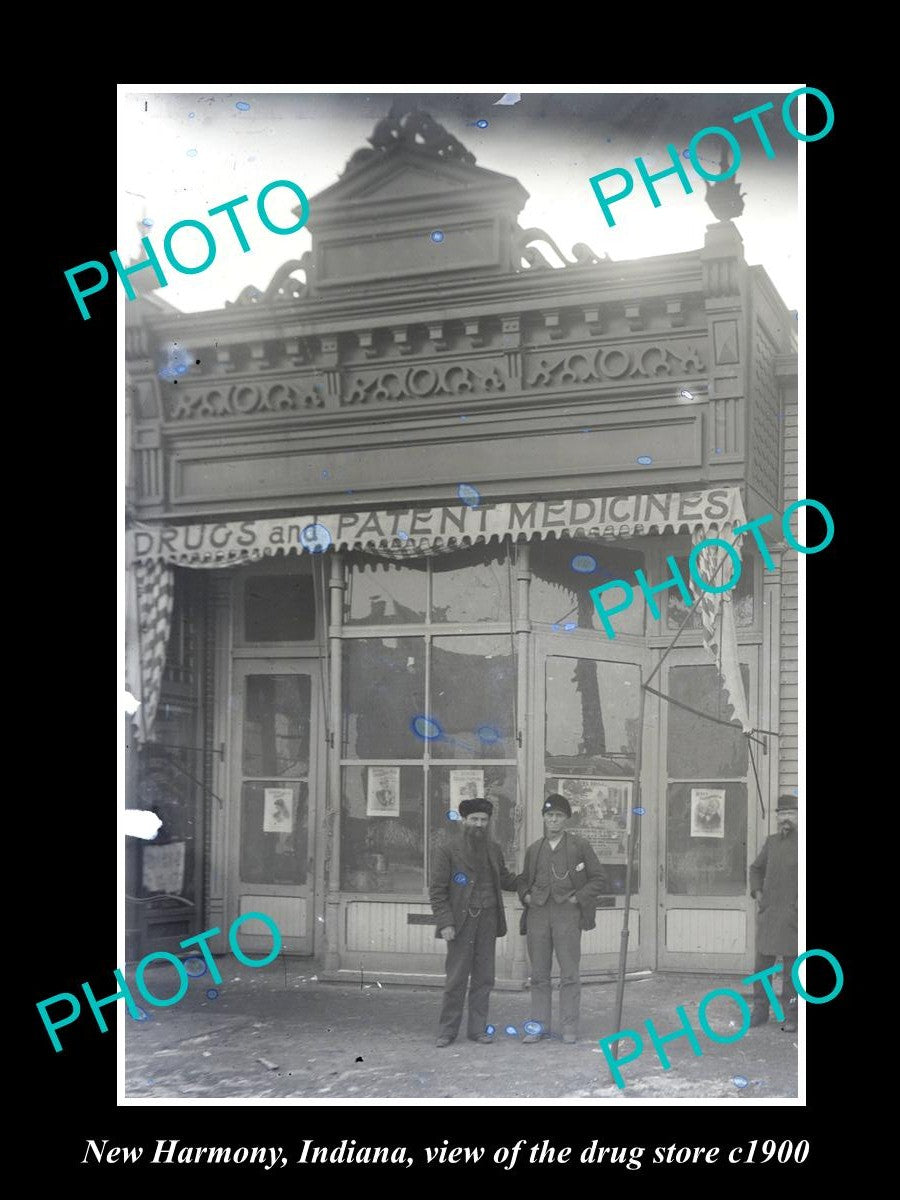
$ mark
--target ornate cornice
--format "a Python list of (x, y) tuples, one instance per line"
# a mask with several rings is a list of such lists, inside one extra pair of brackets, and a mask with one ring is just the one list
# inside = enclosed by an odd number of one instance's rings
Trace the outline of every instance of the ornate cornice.
[(416, 109), (404, 108), (402, 100), (394, 103), (387, 117), (378, 121), (371, 136), (367, 139), (371, 148), (363, 147), (352, 155), (341, 174), (342, 178), (400, 148), (410, 150), (423, 156), (475, 166), (475, 156), (457, 139), (426, 113)]

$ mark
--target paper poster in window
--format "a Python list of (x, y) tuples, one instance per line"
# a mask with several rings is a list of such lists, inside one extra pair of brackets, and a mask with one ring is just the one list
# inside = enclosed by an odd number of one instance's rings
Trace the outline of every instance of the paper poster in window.
[(566, 827), (588, 841), (602, 862), (626, 862), (628, 829), (630, 825), (632, 782), (627, 780), (614, 781), (580, 777), (558, 778), (558, 792), (569, 800), (573, 817)]
[(460, 801), (467, 799), (473, 799), (484, 796), (484, 769), (450, 769), (450, 798), (451, 808), (458, 811)]
[(263, 829), (265, 833), (288, 834), (293, 832), (294, 818), (294, 794), (292, 788), (264, 788), (264, 806)]
[(391, 767), (369, 766), (367, 770), (367, 806), (366, 815), (370, 817), (396, 817), (400, 815), (400, 767)]
[(718, 838), (724, 839), (724, 819), (725, 789), (691, 788), (691, 820), (690, 837)]
[(158, 845), (144, 845), (143, 853), (142, 884), (145, 892), (156, 893), (180, 894), (183, 890), (185, 858), (185, 841)]

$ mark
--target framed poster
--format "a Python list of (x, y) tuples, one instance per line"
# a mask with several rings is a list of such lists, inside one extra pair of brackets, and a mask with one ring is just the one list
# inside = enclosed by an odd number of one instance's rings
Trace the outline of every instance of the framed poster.
[(264, 799), (263, 829), (265, 833), (288, 834), (293, 832), (294, 820), (294, 794), (292, 788), (264, 788)]
[(724, 821), (725, 789), (691, 788), (691, 813), (690, 834), (691, 838), (698, 837), (724, 839)]
[(451, 807), (458, 811), (460, 802), (466, 799), (473, 799), (484, 796), (484, 769), (450, 769), (450, 789)]
[(589, 842), (600, 860), (604, 862), (626, 862), (627, 840), (631, 817), (632, 782), (628, 780), (609, 780), (581, 777), (558, 778), (558, 790), (570, 803), (572, 810), (572, 822), (569, 827)]
[(395, 817), (400, 815), (400, 767), (368, 766), (367, 771), (367, 804), (366, 815), (370, 817)]

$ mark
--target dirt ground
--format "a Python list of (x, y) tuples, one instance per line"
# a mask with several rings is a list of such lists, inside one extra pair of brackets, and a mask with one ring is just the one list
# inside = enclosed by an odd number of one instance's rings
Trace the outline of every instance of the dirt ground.
[[(485, 1046), (461, 1038), (444, 1050), (434, 1046), (441, 993), (437, 988), (380, 985), (376, 977), (360, 985), (320, 983), (312, 961), (282, 958), (266, 968), (250, 969), (229, 956), (216, 959), (223, 982), (214, 985), (208, 973), (192, 979), (185, 997), (171, 1008), (155, 1008), (139, 1001), (147, 1019), (126, 1018), (126, 1096), (130, 1098), (282, 1097), (317, 1098), (577, 1098), (796, 1098), (798, 1033), (784, 1033), (774, 1018), (730, 1045), (714, 1044), (699, 1030), (697, 1003), (713, 988), (730, 987), (750, 998), (736, 977), (657, 974), (627, 983), (622, 1028), (638, 1030), (644, 1038), (643, 1055), (622, 1067), (626, 1088), (616, 1087), (597, 1039), (613, 1033), (615, 985), (583, 985), (580, 1040), (567, 1046), (556, 1037), (531, 1045), (522, 1045), (523, 1024), (531, 1018), (529, 992), (493, 992), (490, 1018), (497, 1030), (494, 1044)], [(650, 1017), (661, 1036), (677, 1028), (676, 1005), (684, 1006), (704, 1054), (695, 1056), (686, 1036), (666, 1045), (672, 1067), (664, 1071), (643, 1023)], [(734, 1002), (722, 997), (708, 1007), (710, 1026), (723, 1037), (736, 1032), (742, 1018)], [(148, 987), (161, 996), (172, 994), (172, 968), (146, 972)], [(619, 1056), (624, 1058), (634, 1047), (623, 1041)]]

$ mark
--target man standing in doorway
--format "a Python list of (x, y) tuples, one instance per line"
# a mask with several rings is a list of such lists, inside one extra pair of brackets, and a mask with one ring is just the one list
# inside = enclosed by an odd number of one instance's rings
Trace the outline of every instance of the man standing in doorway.
[(500, 846), (488, 836), (493, 807), (490, 801), (480, 798), (461, 800), (457, 825), (439, 841), (432, 859), (430, 898), (436, 921), (435, 935), (447, 941), (446, 980), (436, 1045), (439, 1049), (450, 1045), (458, 1036), (468, 984), (468, 1039), (489, 1045), (494, 1038), (486, 1031), (490, 994), (494, 983), (496, 940), (507, 933), (501, 890), (516, 891), (517, 877), (506, 869)]
[(542, 805), (544, 836), (527, 848), (523, 871), (519, 878), (519, 894), (526, 911), (523, 916), (531, 968), (532, 1019), (543, 1027), (541, 1033), (530, 1033), (522, 1039), (524, 1043), (535, 1043), (551, 1035), (551, 972), (554, 950), (560, 967), (560, 1012), (563, 1042), (573, 1045), (577, 1040), (580, 1005), (580, 974), (581, 932), (595, 927), (596, 900), (607, 890), (605, 874), (589, 842), (563, 828), (571, 815), (570, 802), (560, 794), (551, 794)]
[[(768, 837), (762, 851), (749, 870), (750, 895), (758, 901), (755, 973), (772, 966), (780, 955), (783, 960), (783, 969), (781, 994), (784, 1013), (783, 1032), (797, 1031), (797, 996), (792, 977), (792, 971), (798, 952), (798, 799), (784, 794), (777, 801), (777, 833)], [(761, 1026), (769, 1020), (769, 999), (760, 980), (754, 982), (754, 1003), (750, 1026)]]

